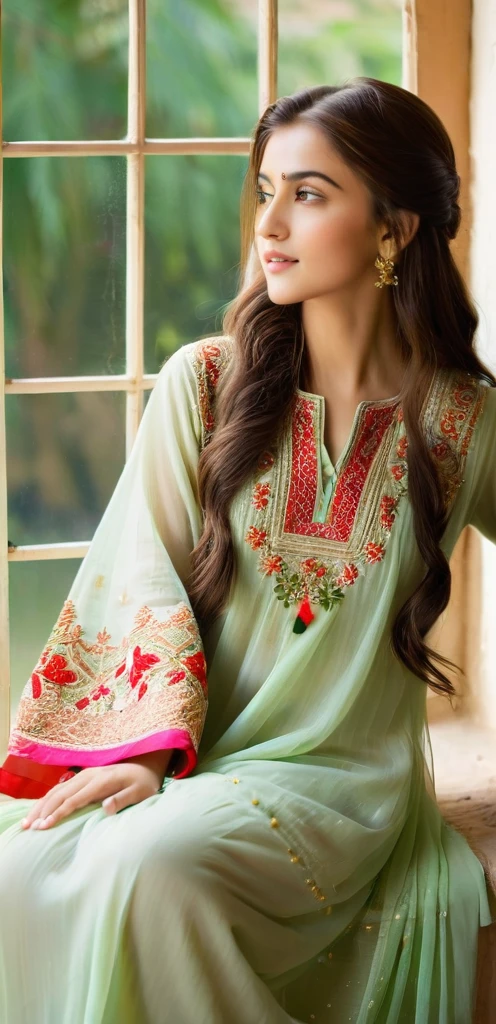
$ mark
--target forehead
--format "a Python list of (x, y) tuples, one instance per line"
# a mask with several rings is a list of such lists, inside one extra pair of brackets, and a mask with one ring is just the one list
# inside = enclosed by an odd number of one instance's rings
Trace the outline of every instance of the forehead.
[[(259, 175), (265, 175), (274, 184), (281, 181), (282, 172), (289, 181), (290, 175), (295, 172), (314, 170), (326, 175), (341, 189), (356, 191), (362, 190), (364, 186), (358, 177), (344, 161), (325, 134), (315, 126), (304, 123), (296, 123), (276, 129), (269, 138), (263, 153), (259, 169)], [(325, 181), (320, 183), (325, 187)]]

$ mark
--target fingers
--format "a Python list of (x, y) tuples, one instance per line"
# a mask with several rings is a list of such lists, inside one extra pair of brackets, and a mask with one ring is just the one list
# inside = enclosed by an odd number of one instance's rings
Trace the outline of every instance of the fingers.
[(130, 786), (108, 797), (102, 802), (102, 806), (108, 815), (114, 814), (135, 802), (136, 802), (136, 786)]
[(128, 806), (156, 793), (155, 774), (143, 765), (123, 762), (112, 765), (83, 769), (73, 778), (55, 786), (40, 800), (36, 802), (21, 823), (23, 829), (41, 830), (49, 828), (75, 811), (93, 803), (101, 802), (106, 814), (114, 814)]
[(49, 815), (66, 797), (73, 794), (86, 786), (88, 782), (88, 776), (92, 769), (85, 769), (69, 780), (58, 784), (50, 789), (48, 793), (35, 803), (21, 823), (24, 829), (32, 826), (37, 819), (43, 819)]
[[(93, 800), (98, 800), (112, 792), (112, 788), (119, 788), (113, 782), (112, 766), (108, 766), (108, 771), (100, 769), (98, 775), (93, 768), (83, 769), (74, 777), (51, 788), (45, 796), (35, 803), (21, 823), (23, 829), (47, 827), (47, 819), (49, 824), (58, 819), (57, 812), (62, 807), (66, 808), (65, 814), (72, 812), (66, 809), (81, 792), (85, 791), (85, 802), (91, 802), (86, 791), (91, 784), (96, 784)], [(84, 806), (84, 802), (76, 802), (76, 807)]]
[(63, 798), (62, 793), (58, 798), (58, 804), (51, 804), (39, 811), (38, 815), (33, 821), (31, 825), (31, 830), (44, 829), (50, 827), (63, 818), (68, 816), (75, 811), (97, 800), (94, 794), (94, 787), (92, 783), (87, 784), (76, 792)]

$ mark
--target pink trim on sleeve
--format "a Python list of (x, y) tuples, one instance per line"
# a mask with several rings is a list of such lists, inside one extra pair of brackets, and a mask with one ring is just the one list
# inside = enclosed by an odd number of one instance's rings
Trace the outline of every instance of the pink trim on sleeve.
[[(41, 788), (49, 789), (59, 781), (47, 767), (96, 767), (114, 763), (155, 750), (174, 748), (183, 751), (185, 756), (185, 763), (181, 770), (174, 773), (173, 779), (184, 778), (192, 772), (197, 762), (197, 754), (187, 731), (179, 729), (168, 729), (142, 738), (136, 741), (98, 750), (67, 749), (25, 740), (17, 734), (14, 742), (9, 747), (7, 760), (10, 771), (8, 775), (6, 762), (4, 773), (0, 775), (0, 791), (17, 796), (27, 795), (26, 786), (39, 786), (40, 792), (32, 795), (42, 795)], [(18, 771), (12, 774), (12, 767), (18, 760), (19, 764)], [(46, 777), (44, 780), (43, 766), (47, 766)]]

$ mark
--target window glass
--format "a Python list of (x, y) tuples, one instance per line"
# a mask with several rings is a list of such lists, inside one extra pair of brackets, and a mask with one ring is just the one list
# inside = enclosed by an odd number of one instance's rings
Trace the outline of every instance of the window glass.
[(74, 376), (125, 372), (125, 281), (126, 159), (119, 157), (30, 157), (4, 160), (4, 269), (6, 370), (8, 377)]
[(81, 392), (64, 394), (11, 394), (6, 397), (8, 500), (9, 504), (8, 526), (9, 540), (14, 545), (90, 540), (109, 500), (125, 461), (125, 395), (121, 392)]
[(127, 100), (128, 0), (87, 0), (75, 3), (61, 3), (54, 0), (3, 0), (2, 9), (3, 42), (2, 57), (4, 139), (8, 141), (38, 141), (123, 138), (126, 134)]

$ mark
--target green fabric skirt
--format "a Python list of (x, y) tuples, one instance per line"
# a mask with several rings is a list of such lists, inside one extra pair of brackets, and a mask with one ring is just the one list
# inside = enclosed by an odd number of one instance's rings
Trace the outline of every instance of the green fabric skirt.
[[(161, 792), (112, 816), (93, 803), (45, 831), (23, 831), (20, 823), (33, 801), (12, 800), (0, 805), (0, 1019), (3, 1024), (265, 1024), (291, 1024), (292, 1020), (320, 1024), (371, 1024), (468, 1024), (471, 1018), (479, 925), (492, 923), (482, 867), (463, 837), (446, 825), (434, 803), (427, 799), (408, 819), (389, 858), (373, 883), (331, 906), (321, 904), (305, 866), (276, 821), (262, 812), (240, 762), (234, 772), (203, 770), (183, 779), (166, 779)], [(387, 923), (388, 943), (380, 939)]]

